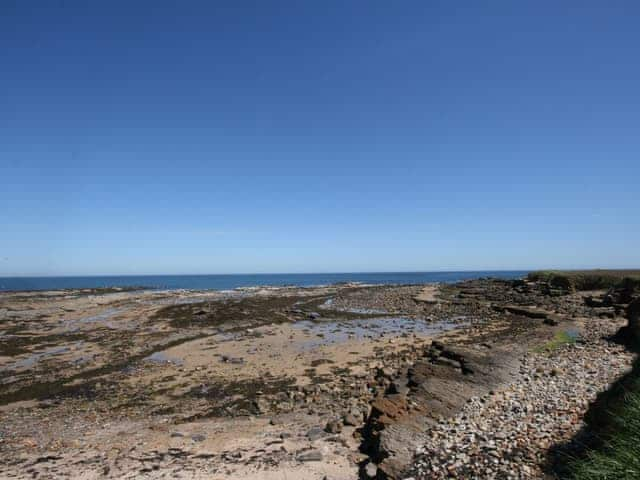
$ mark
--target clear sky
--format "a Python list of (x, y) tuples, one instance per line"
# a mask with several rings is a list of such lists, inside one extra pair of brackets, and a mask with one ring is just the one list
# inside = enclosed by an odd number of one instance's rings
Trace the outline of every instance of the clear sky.
[(635, 1), (432, 2), (428, 1), (55, 1), (3, 0), (0, 5), (0, 275), (378, 271), (598, 267), (640, 267), (640, 4)]

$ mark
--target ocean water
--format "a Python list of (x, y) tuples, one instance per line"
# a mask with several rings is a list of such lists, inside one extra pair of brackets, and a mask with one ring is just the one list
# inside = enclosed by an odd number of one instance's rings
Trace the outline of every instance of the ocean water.
[(343, 282), (360, 282), (370, 284), (415, 284), (433, 282), (454, 282), (462, 280), (485, 277), (493, 277), (507, 279), (519, 278), (526, 275), (527, 271), (467, 271), (465, 272), (403, 272), (371, 273), (349, 273), (273, 274), (227, 274), (205, 275), (164, 275), (118, 276), (38, 277), (0, 277), (0, 291), (33, 290), (48, 290), (78, 288), (123, 287), (137, 286), (152, 289), (173, 289), (224, 290), (241, 287), (264, 286), (310, 286), (325, 285)]

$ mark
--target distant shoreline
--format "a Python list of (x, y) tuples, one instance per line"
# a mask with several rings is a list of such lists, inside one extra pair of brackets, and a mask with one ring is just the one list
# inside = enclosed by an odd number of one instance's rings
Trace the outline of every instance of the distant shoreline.
[(0, 277), (0, 292), (44, 291), (49, 290), (108, 289), (154, 289), (225, 290), (246, 287), (282, 287), (286, 286), (307, 287), (353, 282), (376, 285), (438, 283), (450, 283), (464, 280), (488, 277), (511, 279), (521, 278), (530, 272), (522, 270), (512, 271), (484, 271), (444, 272), (406, 272), (350, 273), (272, 274), (226, 274), (204, 275), (146, 275), (50, 277)]

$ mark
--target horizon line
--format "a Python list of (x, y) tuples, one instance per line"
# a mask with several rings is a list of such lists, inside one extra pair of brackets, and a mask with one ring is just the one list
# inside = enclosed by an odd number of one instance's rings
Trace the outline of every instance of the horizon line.
[(618, 270), (622, 271), (639, 269), (632, 267), (619, 268), (611, 267), (559, 268), (554, 267), (536, 268), (483, 269), (441, 270), (408, 270), (386, 271), (353, 271), (331, 272), (275, 272), (223, 273), (172, 273), (164, 274), (160, 273), (122, 274), (91, 274), (37, 275), (0, 275), (0, 279), (15, 278), (80, 278), (103, 277), (153, 277), (162, 276), (166, 277), (173, 276), (177, 277), (182, 276), (219, 276), (268, 275), (336, 275), (359, 274), (408, 274), (431, 273), (464, 273), (487, 272), (527, 272), (548, 270), (569, 271), (612, 270)]

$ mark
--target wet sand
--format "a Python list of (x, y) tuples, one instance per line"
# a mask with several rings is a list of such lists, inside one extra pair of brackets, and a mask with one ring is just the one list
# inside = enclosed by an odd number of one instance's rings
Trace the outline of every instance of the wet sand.
[[(187, 477), (226, 478), (234, 477), (277, 478), (296, 472), (294, 478), (358, 478), (359, 441), (356, 429), (364, 423), (375, 386), (370, 384), (370, 371), (408, 358), (432, 337), (463, 325), (463, 321), (431, 318), (418, 308), (401, 316), (383, 309), (364, 309), (356, 300), (350, 308), (336, 309), (331, 302), (344, 303), (350, 294), (370, 296), (389, 288), (348, 285), (339, 287), (246, 289), (226, 292), (142, 291), (86, 293), (77, 291), (5, 293), (0, 295), (1, 332), (0, 369), (0, 415), (3, 458), (0, 473), (14, 477), (30, 476), (28, 465), (41, 475), (89, 478), (147, 476), (171, 477), (189, 471)], [(327, 421), (351, 415), (353, 425), (344, 425), (339, 435), (324, 432)], [(409, 287), (417, 294), (421, 287)]]

